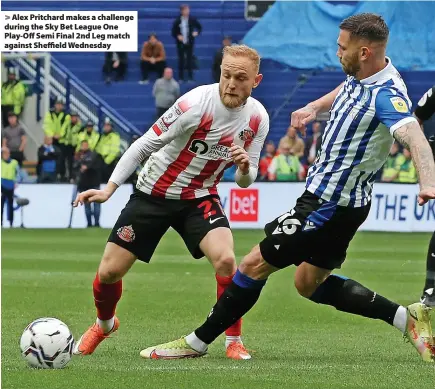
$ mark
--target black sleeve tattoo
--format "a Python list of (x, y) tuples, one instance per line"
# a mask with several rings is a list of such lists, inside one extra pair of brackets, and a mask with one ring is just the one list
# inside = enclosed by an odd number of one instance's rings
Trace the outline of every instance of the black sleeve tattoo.
[(421, 190), (430, 187), (435, 187), (435, 164), (431, 148), (417, 122), (413, 121), (398, 128), (394, 133), (394, 138), (411, 152), (412, 158), (418, 174)]

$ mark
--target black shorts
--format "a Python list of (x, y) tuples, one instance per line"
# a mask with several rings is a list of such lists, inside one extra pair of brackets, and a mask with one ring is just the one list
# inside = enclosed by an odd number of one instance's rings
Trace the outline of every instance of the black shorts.
[(229, 227), (229, 223), (222, 207), (218, 196), (208, 196), (191, 200), (172, 200), (149, 195), (139, 191), (135, 191), (122, 211), (110, 235), (108, 240), (124, 248), (137, 256), (140, 261), (149, 262), (160, 240), (169, 227), (173, 227), (181, 236), (193, 257), (198, 259), (204, 256), (199, 247), (200, 242), (208, 232), (218, 227)]
[(339, 206), (335, 203), (325, 201), (305, 190), (303, 195), (298, 199), (295, 207), (265, 226), (266, 237), (260, 244), (261, 253), (266, 262), (278, 268), (284, 268), (291, 265), (300, 265), (303, 261), (318, 267), (330, 270), (340, 268), (345, 259), (348, 246), (360, 225), (364, 222), (368, 215), (370, 208), (370, 204), (357, 208)]

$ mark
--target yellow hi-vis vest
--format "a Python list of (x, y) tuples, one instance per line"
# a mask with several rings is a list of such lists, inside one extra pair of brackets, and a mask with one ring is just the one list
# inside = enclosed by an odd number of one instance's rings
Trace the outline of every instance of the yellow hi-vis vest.
[(416, 183), (418, 178), (417, 177), (417, 173), (414, 165), (412, 161), (413, 160), (407, 160), (400, 166), (400, 170), (397, 182), (404, 183)]
[(276, 157), (277, 166), (276, 175), (276, 181), (298, 181), (299, 166), (300, 164), (298, 158), (290, 155), (286, 157), (286, 156), (281, 154)]
[(13, 110), (16, 115), (20, 114), (25, 102), (26, 94), (26, 87), (20, 80), (16, 80), (11, 82), (9, 81), (3, 83), (1, 93), (2, 94), (1, 99), (1, 105), (10, 105), (15, 106)]
[(1, 162), (1, 178), (6, 180), (10, 180), (15, 182), (17, 178), (17, 173), (19, 164), (16, 160), (12, 159), (8, 162), (2, 159)]
[(79, 151), (81, 146), (81, 142), (85, 140), (87, 141), (89, 145), (89, 149), (93, 152), (98, 142), (100, 135), (99, 133), (94, 130), (89, 135), (86, 130), (82, 130), (84, 131), (80, 131), (77, 135), (77, 140), (76, 138), (77, 143), (76, 147), (76, 151)]
[(106, 165), (108, 165), (115, 161), (115, 159), (119, 156), (120, 152), (120, 135), (113, 131), (107, 134), (102, 133), (99, 141), (95, 150), (95, 151), (101, 155)]
[(74, 125), (69, 121), (68, 125), (62, 127), (62, 131), (61, 136), (59, 140), (59, 143), (67, 145), (74, 146), (74, 148), (77, 144), (77, 138), (78, 134), (82, 127), (82, 122), (81, 124), (80, 120)]
[(60, 137), (64, 134), (66, 134), (66, 127), (70, 125), (70, 115), (62, 111), (57, 114), (54, 110), (50, 110), (45, 116), (43, 126), (44, 131), (46, 135), (52, 137), (56, 135)]

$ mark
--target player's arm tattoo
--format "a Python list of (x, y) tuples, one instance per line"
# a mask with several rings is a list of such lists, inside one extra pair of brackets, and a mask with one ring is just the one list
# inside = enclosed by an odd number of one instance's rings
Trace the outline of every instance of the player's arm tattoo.
[(394, 133), (395, 139), (411, 152), (412, 159), (416, 168), (418, 174), (421, 190), (430, 187), (435, 187), (435, 168), (434, 157), (430, 146), (419, 126), (417, 122), (413, 121), (398, 128)]

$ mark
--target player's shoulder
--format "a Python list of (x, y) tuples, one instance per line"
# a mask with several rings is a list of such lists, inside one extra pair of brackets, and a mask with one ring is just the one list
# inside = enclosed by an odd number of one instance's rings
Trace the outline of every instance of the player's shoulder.
[(408, 99), (408, 94), (406, 85), (401, 75), (397, 69), (391, 64), (390, 65), (387, 70), (383, 75), (374, 85), (374, 88), (379, 88), (378, 94), (384, 95), (388, 94), (399, 95)]
[(376, 103), (378, 104), (388, 100), (392, 102), (398, 102), (400, 103), (407, 102), (405, 103), (410, 109), (412, 104), (409, 98), (407, 88), (405, 83), (402, 77), (396, 68), (391, 64), (383, 75), (372, 87), (376, 92)]
[(267, 111), (263, 104), (258, 100), (254, 97), (250, 96), (247, 101), (248, 107), (255, 113), (259, 114), (263, 121), (264, 120), (269, 120), (269, 116)]
[(204, 105), (208, 105), (212, 100), (214, 88), (214, 84), (209, 85), (203, 85), (196, 87), (182, 95), (177, 101), (177, 103), (182, 104), (191, 108), (195, 107), (197, 111), (202, 111)]

